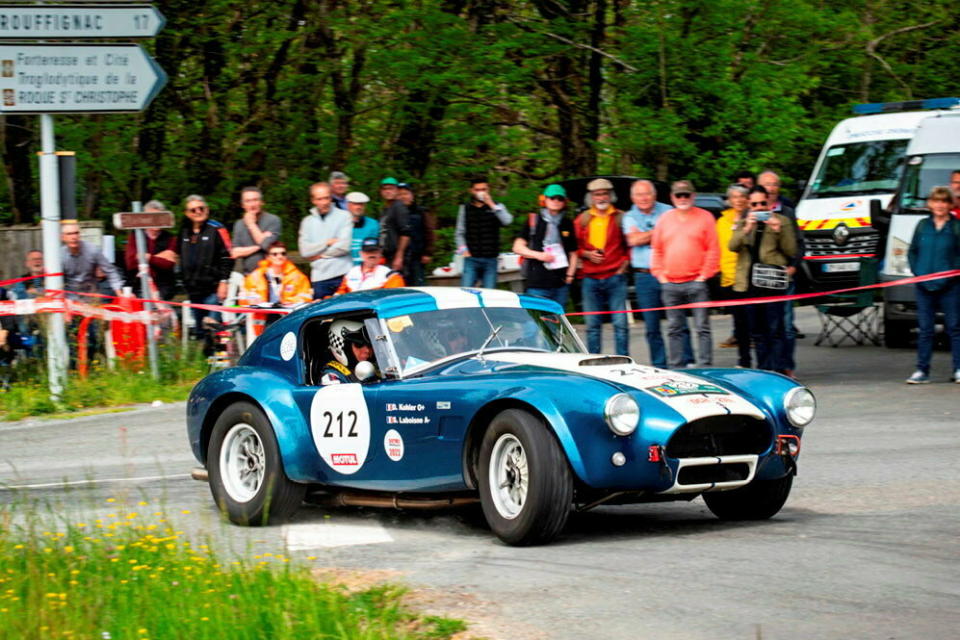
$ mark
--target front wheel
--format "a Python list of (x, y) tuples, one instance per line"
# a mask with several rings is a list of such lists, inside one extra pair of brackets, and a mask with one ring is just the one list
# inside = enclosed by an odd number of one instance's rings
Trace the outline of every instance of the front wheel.
[(210, 488), (214, 498), (223, 513), (235, 524), (258, 526), (287, 519), (298, 508), (304, 497), (306, 486), (290, 481), (284, 473), (275, 436), (267, 418), (260, 409), (251, 403), (239, 402), (230, 406), (219, 416), (212, 433), (207, 455)]
[(521, 546), (547, 543), (557, 536), (567, 522), (573, 497), (573, 478), (564, 453), (559, 444), (543, 422), (529, 413), (521, 410), (511, 409), (498, 414), (491, 423), (481, 443), (479, 478), (480, 497), (484, 516), (492, 531), (507, 544)]
[(759, 520), (768, 519), (777, 514), (788, 498), (792, 485), (794, 475), (790, 474), (780, 479), (760, 481), (756, 480), (744, 487), (728, 491), (704, 493), (703, 498), (710, 511), (722, 520)]

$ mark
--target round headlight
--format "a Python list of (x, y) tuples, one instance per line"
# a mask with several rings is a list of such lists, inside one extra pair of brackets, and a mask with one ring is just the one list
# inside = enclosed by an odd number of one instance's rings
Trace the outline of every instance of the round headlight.
[(812, 421), (816, 412), (816, 401), (814, 395), (806, 387), (797, 387), (790, 390), (786, 395), (784, 401), (784, 406), (789, 422), (796, 427), (804, 427)]
[(640, 409), (636, 401), (629, 395), (625, 393), (618, 393), (607, 400), (604, 410), (604, 417), (609, 427), (616, 435), (625, 436), (632, 434), (637, 428), (640, 417)]

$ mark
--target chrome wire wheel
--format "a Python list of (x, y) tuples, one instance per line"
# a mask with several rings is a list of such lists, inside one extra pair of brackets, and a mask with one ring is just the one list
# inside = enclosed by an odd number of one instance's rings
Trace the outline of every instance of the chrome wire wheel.
[(508, 433), (502, 435), (496, 442), (491, 453), (489, 471), (489, 482), (492, 500), (498, 513), (505, 519), (512, 520), (520, 514), (527, 501), (527, 495), (529, 487), (529, 473), (526, 454), (522, 445), (518, 438), (512, 434)]
[(224, 438), (223, 445), (220, 450), (219, 463), (223, 486), (229, 496), (238, 503), (246, 503), (255, 497), (262, 486), (265, 473), (265, 457), (263, 444), (260, 437), (253, 427), (245, 423), (238, 423), (231, 427)]

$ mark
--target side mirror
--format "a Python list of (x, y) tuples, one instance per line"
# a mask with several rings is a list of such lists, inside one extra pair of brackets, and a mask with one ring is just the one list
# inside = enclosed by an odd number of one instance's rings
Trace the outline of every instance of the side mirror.
[(356, 366), (354, 372), (355, 377), (361, 382), (364, 382), (372, 378), (376, 375), (376, 369), (372, 362), (366, 361), (361, 361)]

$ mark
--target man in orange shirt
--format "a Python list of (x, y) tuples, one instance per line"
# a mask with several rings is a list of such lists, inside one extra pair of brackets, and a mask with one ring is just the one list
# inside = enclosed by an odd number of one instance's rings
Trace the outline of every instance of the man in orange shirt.
[[(663, 214), (654, 229), (652, 240), (651, 272), (662, 285), (662, 299), (665, 306), (672, 306), (709, 301), (707, 280), (719, 270), (719, 248), (714, 217), (710, 212), (694, 206), (696, 195), (691, 181), (681, 180), (673, 183), (671, 190), (671, 199), (675, 208)], [(668, 323), (668, 366), (679, 369), (683, 363), (683, 333), (687, 323), (685, 309), (671, 309), (666, 312)], [(707, 367), (712, 365), (712, 341), (708, 307), (692, 309), (697, 337), (697, 366)]]
[[(622, 230), (623, 213), (613, 206), (614, 195), (612, 182), (599, 177), (587, 184), (590, 208), (579, 215), (574, 224), (581, 260), (582, 278), (581, 283), (584, 311), (624, 311), (626, 302), (627, 286), (625, 272), (629, 265), (628, 248)], [(629, 356), (629, 334), (626, 313), (615, 313), (610, 315), (614, 327), (616, 354)], [(603, 315), (586, 315), (587, 345), (589, 353), (601, 353)]]

